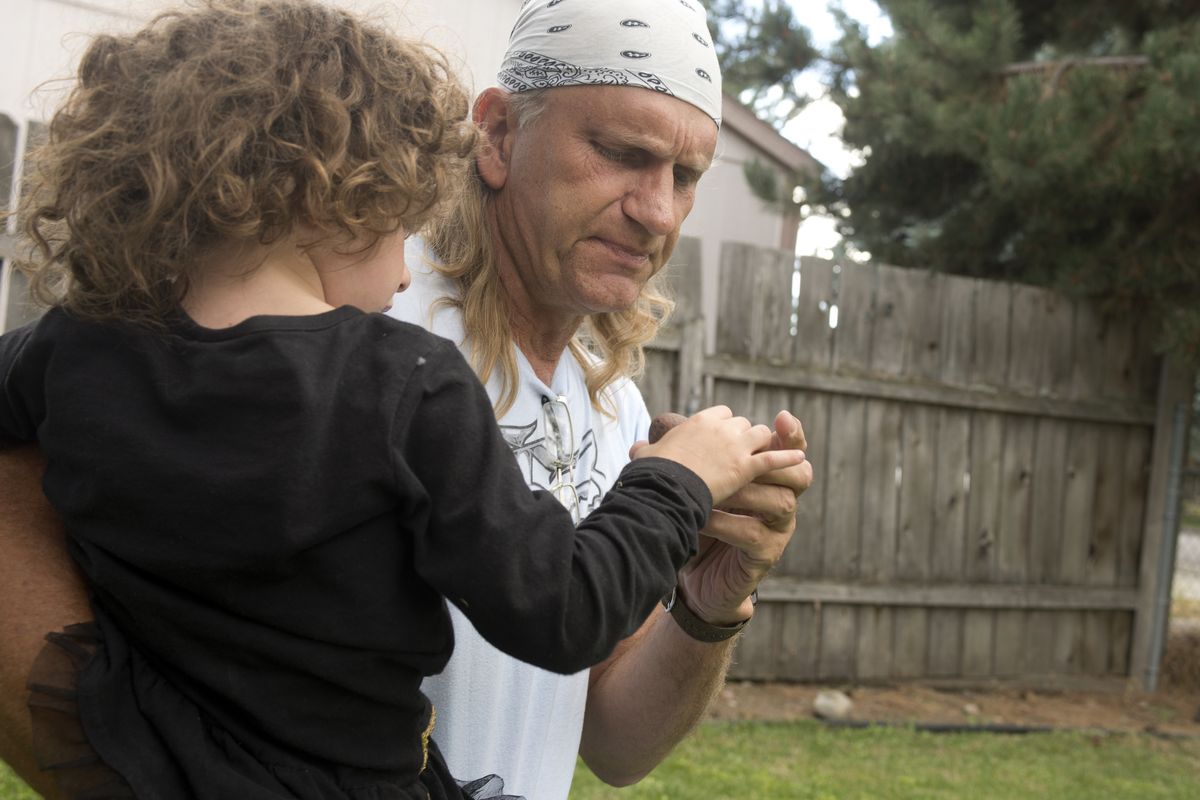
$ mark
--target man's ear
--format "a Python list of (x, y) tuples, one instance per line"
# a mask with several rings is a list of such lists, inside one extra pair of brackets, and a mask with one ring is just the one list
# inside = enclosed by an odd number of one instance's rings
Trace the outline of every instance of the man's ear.
[(493, 190), (500, 190), (506, 184), (513, 137), (516, 131), (516, 120), (509, 102), (509, 94), (496, 87), (490, 87), (482, 92), (476, 100), (473, 109), (473, 120), (484, 132), (485, 146), (477, 158), (478, 172), (485, 184)]

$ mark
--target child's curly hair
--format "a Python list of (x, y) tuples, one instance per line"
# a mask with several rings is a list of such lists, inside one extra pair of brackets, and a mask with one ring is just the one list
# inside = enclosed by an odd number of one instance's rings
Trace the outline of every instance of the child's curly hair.
[(441, 55), (426, 45), (402, 40), (347, 13), (307, 0), (203, 0), (197, 9), (161, 14), (137, 34), (97, 37), (82, 58), (75, 87), (50, 124), (48, 141), (34, 153), (17, 213), (20, 229), (33, 244), (31, 258), (20, 266), (30, 274), (36, 298), (85, 317), (155, 324), (179, 307), (198, 259), (216, 246), (231, 242), (271, 244), (303, 225), (329, 238), (344, 237), (370, 245), (386, 232), (419, 230), (451, 191), (461, 185), (477, 141), (477, 131), (467, 120), (468, 98)]

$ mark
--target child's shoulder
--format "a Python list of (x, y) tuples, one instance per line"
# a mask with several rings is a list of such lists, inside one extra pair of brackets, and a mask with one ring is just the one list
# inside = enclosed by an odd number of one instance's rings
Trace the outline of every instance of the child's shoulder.
[(455, 367), (466, 362), (454, 342), (421, 326), (380, 313), (364, 314), (362, 322), (364, 332), (378, 351), (391, 362), (406, 362), (419, 363), (434, 362), (435, 366)]

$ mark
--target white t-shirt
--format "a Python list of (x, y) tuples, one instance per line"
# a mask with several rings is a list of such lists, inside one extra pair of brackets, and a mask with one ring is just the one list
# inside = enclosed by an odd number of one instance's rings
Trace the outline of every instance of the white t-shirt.
[[(456, 646), (444, 672), (425, 680), (422, 687), (436, 707), (437, 721), (433, 734), (454, 776), (467, 780), (494, 773), (505, 780), (505, 792), (536, 800), (566, 800), (570, 786), (581, 736), (588, 681), (587, 671), (564, 677), (529, 665), (496, 650), (475, 631), (468, 620), (451, 604)], [(518, 349), (519, 386), (515, 404), (498, 422), (532, 488), (548, 488), (554, 480), (543, 449), (543, 401), (563, 398), (569, 410), (573, 437), (575, 483), (583, 515), (597, 505), (628, 460), (628, 450), (635, 441), (648, 438), (649, 416), (640, 392), (631, 381), (622, 380), (610, 388), (617, 410), (616, 419), (601, 413), (590, 403), (582, 369), (571, 354), (565, 351), (548, 386), (536, 376), (523, 354)], [(421, 326), (458, 344), (469, 360), (459, 311), (435, 301), (456, 291), (452, 283), (430, 268), (422, 243), (410, 240), (405, 252), (413, 282), (407, 291), (395, 297), (391, 315)], [(486, 386), (494, 404), (500, 395), (500, 382), (495, 375)]]

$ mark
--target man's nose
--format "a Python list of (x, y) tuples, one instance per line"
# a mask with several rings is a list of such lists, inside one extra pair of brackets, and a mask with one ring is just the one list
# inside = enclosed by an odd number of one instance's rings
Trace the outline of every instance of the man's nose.
[(677, 226), (675, 203), (675, 185), (673, 168), (665, 167), (654, 169), (650, 169), (640, 172), (637, 177), (637, 183), (625, 197), (624, 208), (626, 215), (637, 222), (654, 236), (665, 236), (673, 232)]

